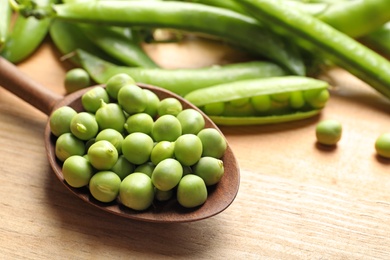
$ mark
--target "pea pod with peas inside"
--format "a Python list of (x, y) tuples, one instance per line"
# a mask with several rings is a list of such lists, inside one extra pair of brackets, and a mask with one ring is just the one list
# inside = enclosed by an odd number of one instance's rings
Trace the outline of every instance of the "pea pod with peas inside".
[(224, 65), (207, 67), (195, 69), (171, 69), (149, 68), (135, 68), (115, 65), (99, 58), (83, 50), (76, 50), (78, 60), (86, 71), (90, 74), (94, 81), (100, 84), (104, 84), (113, 76), (120, 73), (124, 73), (130, 75), (135, 81), (162, 87), (182, 96), (196, 89), (204, 88), (223, 83), (246, 79), (273, 77), (287, 75), (287, 72), (277, 65), (271, 62), (261, 61), (255, 61)]
[(329, 98), (328, 83), (324, 81), (306, 77), (296, 76), (282, 76), (262, 79), (251, 79), (222, 84), (207, 88), (196, 90), (185, 95), (186, 99), (203, 110), (216, 124), (223, 125), (245, 125), (268, 124), (285, 122), (308, 118), (318, 114), (325, 105)]

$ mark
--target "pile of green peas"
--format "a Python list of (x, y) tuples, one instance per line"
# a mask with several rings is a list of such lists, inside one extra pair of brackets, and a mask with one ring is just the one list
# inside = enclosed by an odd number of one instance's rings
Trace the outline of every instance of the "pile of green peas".
[(152, 91), (138, 87), (130, 76), (121, 73), (114, 76), (107, 81), (105, 88), (98, 86), (87, 91), (81, 98), (84, 111), (78, 112), (68, 106), (64, 106), (54, 111), (50, 117), (51, 132), (56, 137), (55, 152), (57, 159), (62, 162), (63, 179), (72, 187), (79, 188), (87, 186), (91, 194), (96, 200), (107, 203), (117, 201), (127, 207), (136, 210), (146, 210), (156, 201), (165, 201), (175, 198), (181, 206), (188, 208), (200, 206), (206, 202), (208, 195), (208, 186), (217, 184), (224, 175), (224, 166), (222, 158), (227, 148), (226, 140), (217, 129), (205, 127), (205, 120), (201, 113), (191, 108), (184, 109), (179, 100), (173, 97), (161, 99)]

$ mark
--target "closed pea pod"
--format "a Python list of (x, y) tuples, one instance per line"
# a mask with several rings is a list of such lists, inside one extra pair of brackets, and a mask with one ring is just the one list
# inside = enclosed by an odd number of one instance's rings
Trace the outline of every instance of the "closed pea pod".
[(289, 35), (298, 45), (310, 52), (323, 57), (333, 62), (337, 65), (345, 69), (360, 79), (364, 81), (386, 97), (390, 98), (390, 62), (386, 59), (345, 34), (335, 29), (329, 25), (314, 17), (297, 10), (283, 8), (283, 1), (257, 0), (241, 0), (236, 2), (246, 9), (246, 11), (258, 19), (268, 23), (275, 31), (285, 36)]
[[(213, 121), (221, 125), (225, 125), (266, 124), (284, 122), (306, 118), (318, 114), (325, 105), (329, 95), (327, 82), (311, 78), (296, 76), (286, 76), (261, 79), (257, 79), (240, 81), (218, 85), (213, 87), (197, 90), (186, 95), (185, 98), (202, 109), (208, 104), (219, 103), (225, 103), (225, 111), (216, 116), (210, 115)], [(292, 95), (297, 96), (296, 92), (301, 92), (303, 105), (301, 104), (298, 109), (291, 105)], [(233, 108), (228, 104), (233, 100), (242, 99), (247, 98), (251, 99), (245, 106)], [(288, 97), (283, 100), (275, 101), (265, 97), (276, 96), (283, 96)], [(266, 104), (263, 107), (263, 99)]]
[(104, 84), (110, 79), (116, 75), (124, 73), (131, 76), (137, 82), (141, 82), (161, 87), (183, 96), (188, 93), (197, 89), (204, 88), (223, 83), (246, 79), (274, 77), (287, 75), (287, 72), (279, 66), (271, 62), (261, 61), (255, 61), (224, 65), (207, 67), (195, 69), (178, 69), (140, 68), (133, 68), (114, 65), (114, 64), (103, 60), (94, 55), (82, 50), (77, 50), (76, 53), (84, 69), (88, 71), (91, 76), (97, 83)]
[(270, 59), (287, 68), (291, 72), (298, 75), (305, 75), (305, 67), (299, 52), (294, 45), (271, 32), (266, 28), (262, 26), (253, 18), (230, 10), (198, 4), (188, 3), (156, 1), (152, 4), (141, 1), (102, 1), (91, 4), (91, 3), (58, 4), (53, 6), (53, 16), (57, 19), (76, 22), (95, 23), (117, 26), (138, 26), (152, 28), (169, 28), (200, 33), (204, 33), (218, 37), (250, 52)]

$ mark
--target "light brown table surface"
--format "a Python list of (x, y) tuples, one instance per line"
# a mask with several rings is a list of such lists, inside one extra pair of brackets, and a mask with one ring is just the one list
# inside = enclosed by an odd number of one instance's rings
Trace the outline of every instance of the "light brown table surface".
[[(159, 224), (133, 221), (104, 212), (86, 204), (67, 190), (53, 174), (46, 158), (43, 137), (43, 132), (47, 119), (45, 115), (0, 87), (0, 97), (0, 259), (166, 259), (177, 258), (200, 259), (390, 259), (390, 160), (379, 159), (374, 152), (374, 140), (383, 132), (390, 131), (390, 103), (370, 88), (344, 71), (337, 69), (329, 73), (336, 87), (327, 106), (319, 117), (293, 123), (263, 126), (221, 127), (235, 153), (241, 169), (241, 183), (239, 193), (231, 206), (221, 213), (211, 218), (197, 222), (176, 224)], [(164, 67), (196, 67), (236, 60), (241, 54), (211, 43), (191, 43), (182, 45), (147, 46), (148, 53)], [(63, 80), (65, 71), (71, 66), (59, 62), (59, 55), (47, 41), (32, 57), (18, 65), (20, 69), (34, 80), (60, 94), (64, 94)], [(320, 149), (315, 142), (315, 126), (318, 121), (327, 118), (339, 119), (343, 124), (343, 138), (335, 149)]]

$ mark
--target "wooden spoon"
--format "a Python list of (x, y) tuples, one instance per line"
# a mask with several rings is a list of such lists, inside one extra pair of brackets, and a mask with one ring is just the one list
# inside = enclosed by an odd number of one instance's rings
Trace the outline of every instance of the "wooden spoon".
[[(49, 119), (44, 132), (45, 145), (49, 162), (54, 172), (60, 181), (74, 194), (86, 202), (108, 212), (131, 219), (152, 222), (167, 223), (196, 221), (211, 217), (223, 211), (232, 203), (236, 196), (238, 191), (240, 179), (240, 174), (238, 164), (229, 144), (227, 150), (222, 159), (224, 163), (225, 173), (221, 181), (212, 187), (208, 188), (209, 195), (207, 200), (204, 205), (191, 209), (187, 209), (179, 205), (175, 199), (165, 202), (156, 202), (148, 209), (144, 211), (136, 211), (122, 205), (116, 201), (111, 203), (102, 203), (94, 199), (90, 194), (88, 188), (73, 188), (65, 182), (62, 172), (62, 163), (56, 159), (55, 152), (55, 143), (56, 137), (50, 133)], [(53, 92), (33, 81), (24, 74), (15, 66), (0, 56), (0, 85), (6, 89), (49, 116), (57, 108), (67, 105), (74, 108), (77, 111), (82, 111), (81, 97), (89, 88), (78, 91), (64, 97)], [(192, 108), (201, 112), (205, 119), (206, 127), (219, 129), (209, 118), (196, 107), (177, 95), (161, 88), (143, 84), (139, 84), (140, 87), (153, 91), (161, 99), (168, 97), (174, 97), (181, 102), (184, 108)]]

